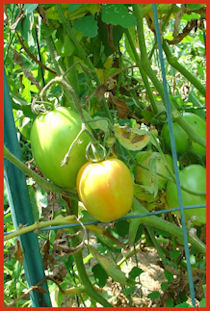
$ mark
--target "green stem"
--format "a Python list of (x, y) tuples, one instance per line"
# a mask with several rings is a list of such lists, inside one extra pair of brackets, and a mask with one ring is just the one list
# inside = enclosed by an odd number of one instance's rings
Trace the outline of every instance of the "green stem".
[[(73, 43), (79, 52), (80, 56), (84, 61), (92, 70), (94, 73), (95, 71), (95, 69), (92, 63), (88, 57), (87, 56), (85, 51), (77, 39), (72, 30), (72, 28), (70, 22), (65, 18), (61, 4), (56, 4), (56, 7), (60, 18), (65, 30), (68, 37), (71, 42), (73, 42)], [(97, 82), (99, 83), (99, 79)], [(97, 78), (97, 75), (96, 76)]]
[(141, 62), (144, 69), (147, 74), (159, 93), (163, 101), (164, 101), (164, 92), (163, 87), (159, 80), (157, 79), (156, 75), (153, 71), (151, 67), (151, 65), (147, 55), (144, 33), (143, 21), (142, 6), (141, 4), (133, 4), (134, 12), (135, 15), (137, 20), (137, 26), (138, 34), (139, 46), (141, 54)]
[[(142, 224), (150, 226), (154, 228), (160, 229), (167, 232), (171, 233), (172, 235), (177, 237), (180, 241), (182, 243), (184, 242), (182, 229), (176, 226), (176, 225), (161, 218), (156, 216), (144, 216), (146, 217), (139, 218), (139, 224), (142, 223)], [(203, 254), (206, 254), (206, 247), (204, 243), (196, 237), (196, 238), (191, 235), (188, 234), (188, 240), (197, 250)], [(140, 212), (143, 214), (148, 212), (138, 201), (138, 200), (134, 198), (134, 205), (135, 203), (137, 207), (138, 205), (138, 212)]]
[(31, 225), (24, 227), (22, 227), (13, 232), (9, 234), (4, 237), (4, 240), (7, 241), (11, 239), (27, 233), (47, 227), (52, 226), (60, 225), (71, 224), (77, 223), (75, 216), (70, 215), (65, 217), (64, 217), (60, 215), (53, 219), (53, 220), (37, 222)]
[[(164, 21), (161, 27), (161, 32), (163, 32), (167, 24), (168, 23), (171, 16), (171, 14), (172, 14), (176, 7), (176, 5), (172, 4), (165, 19), (164, 20)], [(153, 54), (157, 44), (157, 39), (155, 36), (155, 40), (149, 56), (149, 60), (151, 60)]]
[(138, 65), (140, 73), (142, 77), (143, 83), (144, 81), (145, 88), (147, 92), (149, 98), (153, 109), (155, 113), (158, 113), (158, 108), (156, 103), (151, 89), (146, 75), (144, 70), (143, 70), (141, 62), (138, 54), (137, 53), (136, 48), (133, 42), (132, 38), (128, 29), (127, 28), (125, 32), (130, 46), (134, 55), (136, 62), (137, 66)]
[(10, 152), (6, 146), (4, 146), (4, 157), (7, 159), (22, 171), (28, 176), (32, 178), (38, 184), (39, 184), (42, 189), (47, 192), (54, 192), (59, 193), (67, 197), (75, 198), (76, 197), (76, 193), (70, 192), (67, 189), (66, 191), (62, 188), (61, 188), (54, 184), (45, 180), (44, 178), (40, 176), (32, 170), (27, 167), (26, 165)]
[(200, 83), (200, 82), (196, 77), (195, 75), (194, 75), (185, 68), (187, 67), (185, 67), (179, 63), (177, 58), (174, 56), (172, 54), (165, 40), (163, 40), (162, 46), (166, 56), (169, 64), (181, 73), (185, 78), (192, 83), (201, 94), (205, 97), (206, 95), (206, 87)]
[(150, 229), (152, 228), (147, 227), (146, 229), (154, 246), (158, 253), (164, 265), (165, 266), (169, 265), (169, 260), (167, 260), (167, 258), (165, 256), (163, 251), (162, 250), (162, 249), (156, 239), (154, 234), (153, 230)]
[(79, 253), (74, 254), (74, 258), (77, 268), (79, 275), (80, 280), (84, 287), (87, 294), (96, 301), (100, 303), (102, 306), (107, 307), (113, 307), (112, 304), (111, 304), (98, 293), (97, 292), (92, 285), (87, 274), (85, 266), (83, 261), (82, 252), (77, 252)]
[(56, 71), (58, 75), (62, 75), (63, 74), (63, 70), (59, 64), (58, 63), (56, 59), (57, 55), (56, 49), (54, 43), (54, 42), (51, 36), (46, 36), (45, 38), (52, 61), (54, 65)]

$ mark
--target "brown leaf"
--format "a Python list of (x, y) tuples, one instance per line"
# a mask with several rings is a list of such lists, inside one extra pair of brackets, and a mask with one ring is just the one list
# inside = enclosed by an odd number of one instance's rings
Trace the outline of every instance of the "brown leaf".
[(20, 241), (18, 240), (16, 240), (15, 253), (15, 258), (19, 261), (20, 265), (22, 265), (24, 260), (22, 249), (20, 243)]
[(112, 95), (110, 92), (110, 98), (112, 103), (113, 103), (117, 110), (117, 114), (120, 119), (127, 119), (128, 117), (129, 110), (124, 100)]
[(99, 102), (103, 99), (105, 93), (107, 88), (106, 87), (104, 84), (101, 84), (96, 90), (96, 95)]

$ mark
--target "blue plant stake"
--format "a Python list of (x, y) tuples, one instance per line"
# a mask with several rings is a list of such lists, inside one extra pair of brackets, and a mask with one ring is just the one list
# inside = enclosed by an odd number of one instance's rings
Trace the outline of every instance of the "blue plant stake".
[(192, 304), (195, 308), (195, 297), (194, 286), (193, 282), (191, 265), (190, 260), (190, 254), (188, 244), (187, 230), (186, 226), (185, 217), (182, 198), (182, 194), (181, 190), (178, 170), (177, 163), (177, 158), (175, 142), (172, 123), (172, 117), (169, 98), (166, 79), (163, 56), (162, 48), (161, 39), (158, 21), (157, 8), (156, 4), (152, 5), (153, 10), (155, 26), (157, 40), (159, 52), (159, 55), (161, 67), (163, 82), (165, 101), (168, 120), (170, 140), (171, 142), (172, 155), (175, 173), (177, 189), (179, 206), (180, 208), (182, 228), (183, 233), (185, 253), (187, 264), (188, 277), (189, 281), (190, 293), (192, 301)]

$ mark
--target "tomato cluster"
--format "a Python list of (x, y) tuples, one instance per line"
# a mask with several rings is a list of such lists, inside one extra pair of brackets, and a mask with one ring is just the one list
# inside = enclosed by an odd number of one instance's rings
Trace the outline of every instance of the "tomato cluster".
[[(121, 217), (127, 214), (131, 208), (134, 194), (134, 185), (132, 176), (130, 170), (121, 160), (114, 158), (103, 160), (99, 162), (88, 162), (86, 157), (87, 147), (90, 142), (90, 135), (85, 131), (81, 132), (82, 124), (80, 117), (75, 111), (62, 107), (60, 107), (49, 112), (40, 114), (34, 122), (31, 131), (31, 143), (33, 156), (38, 166), (44, 175), (56, 184), (61, 187), (68, 190), (77, 189), (79, 197), (90, 214), (97, 219), (103, 222), (111, 221)], [(159, 152), (149, 151), (140, 151), (136, 156), (137, 163), (136, 172), (136, 183), (141, 185), (146, 189), (162, 191), (165, 189), (166, 197), (169, 208), (175, 208), (179, 207), (177, 192), (177, 186), (171, 179), (173, 172), (173, 163), (171, 155), (165, 153), (164, 157)], [(206, 171), (204, 167), (198, 164), (194, 164), (186, 167), (180, 171), (180, 185), (186, 189), (182, 191), (183, 205), (195, 205), (205, 204), (206, 200), (205, 192), (206, 190)], [(173, 126), (175, 137), (177, 153), (180, 154), (192, 150), (200, 155), (204, 155), (205, 149), (196, 143), (191, 142), (187, 134), (178, 124), (174, 123)], [(204, 138), (206, 134), (205, 129), (205, 121), (191, 113), (184, 113), (183, 117), (189, 124), (196, 127), (196, 131)], [(205, 209), (198, 208), (185, 210), (186, 219), (196, 216), (196, 223), (200, 225), (206, 222)], [(170, 153), (170, 142), (168, 126), (166, 124), (162, 127), (161, 136), (167, 149)], [(64, 159), (68, 159), (64, 165)], [(79, 131), (81, 133), (78, 138)]]

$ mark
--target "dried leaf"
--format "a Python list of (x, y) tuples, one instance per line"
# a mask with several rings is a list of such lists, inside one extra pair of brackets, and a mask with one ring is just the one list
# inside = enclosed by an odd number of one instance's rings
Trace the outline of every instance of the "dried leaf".
[[(62, 257), (71, 255), (76, 253), (80, 251), (84, 246), (85, 241), (86, 237), (86, 229), (83, 224), (79, 221), (78, 221), (81, 225), (83, 230), (81, 231), (77, 231), (77, 232), (72, 234), (68, 234), (62, 230), (58, 230), (57, 235), (56, 233), (56, 238), (53, 244), (53, 250), (56, 255), (57, 256)], [(70, 247), (69, 243), (67, 242), (77, 236), (82, 235), (83, 233), (83, 238), (81, 242), (75, 247)]]
[(120, 119), (127, 119), (128, 117), (129, 110), (124, 100), (112, 95), (110, 92), (110, 99), (111, 103), (115, 106), (117, 110), (117, 114)]
[(96, 90), (96, 95), (99, 102), (104, 98), (104, 95), (107, 89), (105, 85), (103, 84), (101, 84)]
[(115, 124), (114, 127), (115, 136), (116, 136), (119, 141), (121, 145), (123, 145), (126, 149), (135, 151), (143, 149), (150, 141), (150, 136), (149, 132), (145, 129), (137, 128), (130, 128), (127, 126), (120, 126), (119, 124)]
[(20, 265), (22, 265), (24, 260), (22, 249), (20, 243), (20, 241), (18, 240), (16, 240), (15, 253), (15, 258), (19, 261)]

